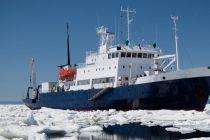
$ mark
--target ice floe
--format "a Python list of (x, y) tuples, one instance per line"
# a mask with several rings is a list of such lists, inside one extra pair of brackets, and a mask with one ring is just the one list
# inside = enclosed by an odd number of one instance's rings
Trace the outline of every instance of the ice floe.
[(121, 111), (117, 111), (113, 109), (102, 111), (97, 110), (95, 111), (90, 111), (82, 112), (84, 111), (61, 110), (57, 109), (43, 108), (39, 110), (29, 110), (26, 106), (22, 105), (0, 105), (1, 114), (0, 115), (0, 140), (15, 139), (46, 140), (50, 136), (54, 135), (59, 136), (68, 136), (68, 138), (75, 139), (77, 135), (91, 132), (92, 133), (97, 133), (102, 131), (104, 127), (111, 125), (121, 125), (131, 123), (139, 123), (139, 125), (154, 126), (164, 126), (167, 131), (180, 132), (184, 134), (189, 133), (195, 132), (197, 130), (201, 131), (210, 132), (210, 105), (207, 105), (203, 112), (191, 111), (187, 111), (179, 110), (181, 111), (163, 110), (139, 110)]

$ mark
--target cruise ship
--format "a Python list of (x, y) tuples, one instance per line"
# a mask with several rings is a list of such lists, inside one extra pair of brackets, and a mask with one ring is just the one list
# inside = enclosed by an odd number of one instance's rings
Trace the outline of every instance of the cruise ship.
[(95, 53), (91, 51), (86, 53), (85, 63), (72, 66), (70, 60), (70, 56), (68, 24), (67, 25), (67, 62), (65, 65), (59, 66), (59, 80), (55, 82), (44, 82), (38, 85), (36, 84), (35, 62), (33, 58), (31, 65), (30, 84), (27, 90), (26, 98), (22, 99), (26, 106), (32, 109), (39, 109), (43, 107), (58, 109), (83, 110), (104, 110), (111, 109), (122, 110), (145, 109), (150, 109), (154, 110), (159, 109), (184, 110), (194, 110), (203, 111), (207, 103), (210, 91), (210, 67), (205, 67), (186, 69), (179, 69), (178, 41), (177, 26), (178, 16), (171, 16), (174, 26), (174, 37), (176, 50), (175, 54), (164, 55), (160, 48), (156, 43), (152, 44), (138, 44), (130, 43), (130, 25), (132, 21), (131, 13), (136, 13), (136, 10), (124, 9), (121, 8), (121, 12), (126, 13), (127, 21), (127, 37), (126, 41), (120, 44), (114, 44), (115, 34), (109, 31), (106, 27), (102, 26), (97, 28), (96, 31), (100, 39), (98, 49)]

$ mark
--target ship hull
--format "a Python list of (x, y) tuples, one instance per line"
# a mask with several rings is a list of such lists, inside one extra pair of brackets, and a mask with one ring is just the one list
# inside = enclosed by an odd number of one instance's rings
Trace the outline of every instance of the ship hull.
[(210, 93), (210, 76), (205, 76), (203, 77), (198, 77), (178, 79), (170, 80), (148, 83), (117, 87), (118, 88), (110, 88), (106, 90), (102, 91), (104, 89), (95, 89), (74, 91), (64, 92), (40, 93), (37, 99), (23, 99), (23, 101), (29, 108), (34, 109), (38, 109), (42, 107), (45, 107), (57, 109), (83, 110), (100, 110), (115, 109), (120, 110), (143, 109), (148, 109), (155, 110), (159, 109), (182, 110), (196, 110), (200, 111), (204, 110), (206, 104)]

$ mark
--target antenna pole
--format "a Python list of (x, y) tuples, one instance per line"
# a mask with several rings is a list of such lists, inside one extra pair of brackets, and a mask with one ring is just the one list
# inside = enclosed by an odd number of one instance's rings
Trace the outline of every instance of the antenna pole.
[(171, 18), (173, 21), (174, 25), (175, 39), (176, 55), (176, 59), (177, 71), (179, 71), (180, 70), (179, 65), (179, 60), (178, 47), (178, 40), (177, 29), (178, 31), (176, 21), (178, 20), (178, 16), (171, 16)]
[(127, 20), (127, 32), (128, 36), (127, 34), (127, 40), (130, 41), (130, 24), (133, 20), (134, 19), (130, 19), (130, 13), (136, 13), (136, 11), (134, 10), (129, 10), (129, 8), (125, 9), (124, 10), (121, 6), (121, 12), (126, 12)]
[(69, 42), (69, 31), (68, 22), (67, 25), (67, 65), (70, 66), (71, 65), (70, 62), (70, 55)]

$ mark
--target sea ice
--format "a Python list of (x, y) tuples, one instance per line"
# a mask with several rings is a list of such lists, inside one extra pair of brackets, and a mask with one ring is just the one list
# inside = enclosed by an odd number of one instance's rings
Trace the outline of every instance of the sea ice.
[(0, 136), (0, 140), (10, 140), (2, 136)]
[(25, 121), (24, 122), (25, 124), (30, 125), (37, 125), (37, 121), (35, 120), (33, 115), (31, 111), (29, 111), (27, 115), (27, 117)]
[(39, 110), (29, 110), (26, 106), (22, 105), (0, 105), (1, 114), (0, 115), (0, 139), (15, 139), (13, 138), (22, 139), (47, 139), (47, 136), (56, 135), (64, 135), (75, 139), (77, 135), (84, 133), (94, 132), (98, 132), (102, 131), (102, 128), (111, 125), (119, 124), (119, 125), (131, 123), (138, 123), (142, 125), (151, 126), (165, 126), (167, 131), (174, 131), (182, 133), (189, 133), (193, 132), (197, 130), (208, 132), (210, 132), (210, 105), (207, 105), (203, 112), (193, 111), (187, 111), (179, 110), (181, 111), (163, 110), (139, 110), (121, 111), (117, 111), (113, 109), (101, 111), (99, 110), (82, 112), (84, 111), (60, 110), (58, 109), (42, 108)]
[(90, 127), (83, 128), (79, 131), (81, 132), (96, 132), (104, 130), (99, 126), (88, 126)]
[(28, 136), (28, 140), (48, 140), (48, 139), (45, 133), (37, 134), (39, 133), (32, 133), (32, 134)]

